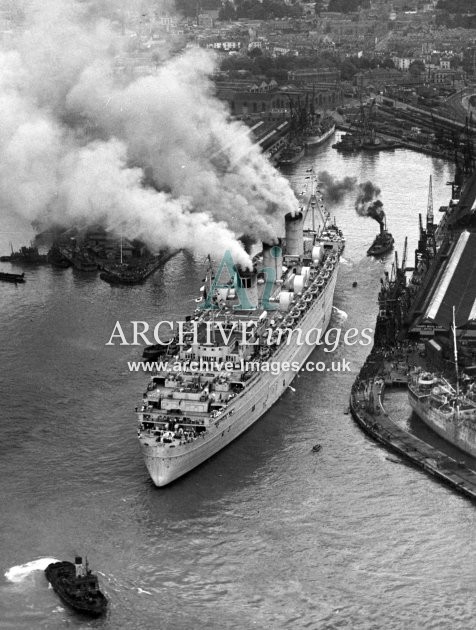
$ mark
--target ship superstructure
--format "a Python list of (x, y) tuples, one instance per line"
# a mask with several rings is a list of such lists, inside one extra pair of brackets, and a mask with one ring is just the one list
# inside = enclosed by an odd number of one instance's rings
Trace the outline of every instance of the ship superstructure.
[(203, 286), (198, 310), (182, 324), (180, 332), (173, 340), (175, 355), (167, 358), (167, 364), (157, 366), (138, 409), (138, 437), (147, 468), (154, 483), (163, 486), (192, 470), (240, 435), (265, 413), (286, 390), (316, 345), (316, 335), (325, 333), (330, 320), (340, 257), (345, 242), (341, 231), (331, 223), (313, 173), (311, 190), (307, 202), (296, 212), (285, 216), (285, 237), (277, 244), (263, 243), (263, 250), (253, 257), (251, 269), (229, 266), (215, 273), (227, 272), (229, 277), (222, 284)]
[(425, 372), (420, 369), (412, 372), (408, 385), (409, 402), (414, 412), (422, 419), (424, 423), (445, 439), (464, 451), (476, 457), (476, 392), (471, 391), (463, 395), (457, 392), (455, 388), (443, 377), (432, 373)]
[(444, 377), (424, 371), (418, 367), (410, 374), (408, 388), (409, 402), (414, 412), (431, 428), (442, 437), (469, 454), (476, 456), (476, 393), (473, 382), (466, 386), (468, 391), (463, 392), (460, 380), (459, 369), (455, 317), (455, 309), (453, 306), (453, 338), (456, 384), (455, 389)]

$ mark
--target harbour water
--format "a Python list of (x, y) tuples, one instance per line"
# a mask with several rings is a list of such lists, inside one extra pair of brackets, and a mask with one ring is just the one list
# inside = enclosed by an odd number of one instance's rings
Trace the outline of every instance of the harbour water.
[[(116, 321), (180, 319), (194, 308), (194, 299), (204, 273), (204, 261), (180, 253), (143, 286), (113, 287), (93, 275), (41, 267), (26, 269), (26, 285), (0, 284), (0, 378), (2, 438), (0, 444), (0, 628), (85, 628), (189, 630), (202, 627), (214, 630), (260, 628), (469, 628), (473, 624), (475, 586), (475, 509), (471, 503), (412, 468), (386, 460), (387, 452), (365, 437), (344, 411), (352, 383), (370, 348), (340, 346), (332, 359), (348, 359), (352, 372), (301, 373), (279, 402), (240, 439), (188, 476), (163, 489), (156, 489), (149, 479), (138, 449), (133, 409), (145, 386), (146, 376), (127, 372), (127, 361), (140, 358), (140, 347), (105, 347)], [(453, 166), (409, 151), (344, 156), (327, 144), (310, 153), (286, 173), (298, 194), (306, 184), (306, 168), (372, 181), (381, 188), (389, 228), (401, 253), (405, 235), (409, 237), (410, 263), (417, 240), (418, 213), (426, 210), (429, 174), (433, 175), (435, 213), (448, 199)], [(390, 263), (367, 258), (365, 252), (378, 231), (377, 222), (355, 215), (353, 194), (331, 210), (346, 233), (347, 244), (336, 290), (334, 324), (361, 329), (374, 326), (379, 278)], [(70, 559), (77, 553), (87, 556), (111, 602), (107, 618), (89, 621), (66, 609), (48, 585), (41, 569), (50, 558)], [(31, 234), (29, 227), (2, 208), (0, 254), (27, 242)], [(312, 359), (330, 359), (318, 349)], [(310, 450), (318, 441), (323, 447), (318, 454)], [(2, 264), (6, 271), (18, 267)]]

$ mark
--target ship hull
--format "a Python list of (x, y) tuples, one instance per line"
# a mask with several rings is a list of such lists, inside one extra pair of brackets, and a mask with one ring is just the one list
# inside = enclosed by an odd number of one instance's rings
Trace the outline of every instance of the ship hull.
[(367, 252), (368, 257), (369, 256), (381, 256), (393, 250), (393, 243), (389, 245), (384, 247), (374, 248), (371, 247)]
[(45, 575), (55, 591), (63, 601), (75, 610), (93, 617), (97, 617), (102, 615), (106, 612), (107, 606), (107, 600), (103, 594), (99, 592), (92, 597), (86, 597), (78, 598), (73, 596), (71, 591), (74, 591), (75, 567), (71, 562), (64, 561), (50, 564), (45, 570)]
[(434, 409), (428, 407), (425, 403), (425, 397), (419, 396), (410, 388), (408, 390), (408, 397), (411, 408), (426, 425), (441, 437), (464, 452), (476, 457), (476, 426), (473, 424), (464, 420), (457, 421), (454, 414), (444, 414)]
[(306, 146), (317, 146), (323, 143), (332, 136), (335, 131), (335, 124), (323, 134), (319, 135), (309, 135), (304, 138), (304, 142)]
[(305, 153), (305, 148), (303, 147), (300, 151), (289, 157), (285, 155), (280, 158), (279, 163), (281, 165), (289, 165), (294, 164), (301, 160)]
[[(228, 406), (226, 416), (212, 424), (203, 438), (199, 438), (191, 445), (179, 446), (172, 451), (149, 441), (141, 440), (141, 449), (147, 469), (155, 485), (160, 487), (168, 484), (189, 472), (221, 450), (254, 424), (283, 394), (297, 375), (316, 345), (302, 345), (283, 345), (271, 356), (269, 361), (299, 363), (299, 370), (287, 371), (274, 375), (270, 372), (261, 372), (254, 375), (243, 392)], [(325, 288), (299, 323), (299, 328), (302, 332), (303, 338), (311, 328), (318, 328), (324, 332), (327, 328), (331, 317), (334, 291), (338, 272), (337, 264)]]

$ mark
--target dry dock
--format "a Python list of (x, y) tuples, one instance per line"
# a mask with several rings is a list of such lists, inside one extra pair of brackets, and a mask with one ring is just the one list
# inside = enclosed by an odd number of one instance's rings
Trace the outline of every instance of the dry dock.
[(388, 384), (382, 378), (377, 377), (355, 383), (352, 389), (350, 401), (350, 408), (353, 417), (363, 430), (379, 442), (396, 452), (414, 465), (420, 468), (440, 481), (449, 485), (472, 500), (476, 502), (476, 472), (444, 453), (399, 427), (385, 411), (384, 402), (385, 389)]

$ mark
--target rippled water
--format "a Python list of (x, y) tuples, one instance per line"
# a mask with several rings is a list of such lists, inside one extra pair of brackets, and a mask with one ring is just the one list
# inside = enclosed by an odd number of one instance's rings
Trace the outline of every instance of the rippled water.
[[(339, 348), (335, 357), (350, 360), (352, 373), (300, 374), (279, 402), (247, 433), (193, 473), (164, 489), (153, 488), (140, 457), (132, 410), (144, 387), (144, 376), (126, 372), (126, 361), (139, 357), (138, 348), (104, 347), (116, 321), (159, 320), (189, 313), (203, 274), (203, 263), (181, 253), (142, 287), (112, 288), (94, 276), (43, 267), (28, 269), (25, 286), (0, 285), (0, 384), (2, 437), (0, 447), (0, 628), (222, 629), (281, 628), (471, 628), (474, 622), (475, 562), (475, 509), (468, 501), (416, 470), (387, 461), (386, 452), (367, 439), (344, 412), (351, 384), (365, 358), (368, 347)], [(406, 233), (412, 253), (416, 245), (418, 212), (426, 210), (428, 176), (433, 173), (435, 208), (448, 201), (452, 168), (439, 161), (406, 151), (376, 155), (341, 156), (328, 146), (316, 150), (287, 173), (297, 192), (304, 188), (306, 169), (312, 164), (337, 176), (354, 175), (380, 185), (391, 231), (401, 252)], [(374, 326), (378, 286), (385, 264), (364, 256), (378, 229), (375, 222), (355, 216), (351, 197), (333, 210), (347, 236), (347, 246), (335, 295), (336, 318), (345, 328)], [(111, 603), (107, 618), (89, 621), (66, 609), (48, 585), (41, 569), (50, 558), (70, 559), (76, 553), (87, 554)], [(0, 252), (27, 242), (29, 228), (9, 215), (2, 217)], [(317, 455), (310, 451), (316, 441), (324, 447)]]

